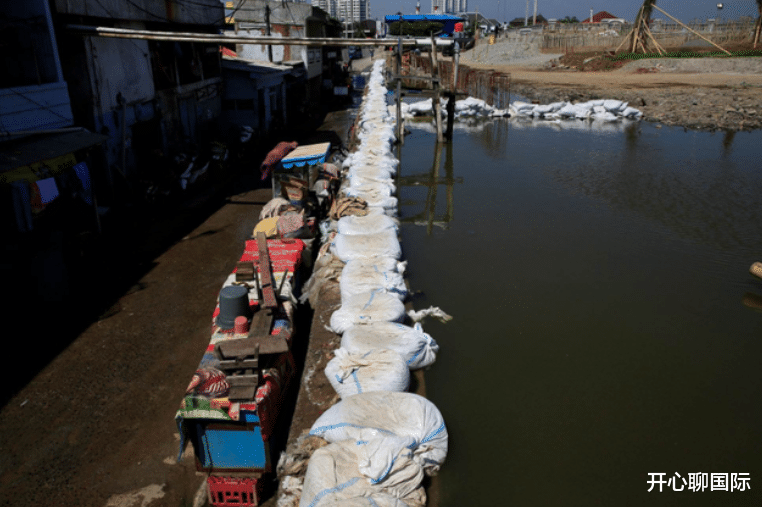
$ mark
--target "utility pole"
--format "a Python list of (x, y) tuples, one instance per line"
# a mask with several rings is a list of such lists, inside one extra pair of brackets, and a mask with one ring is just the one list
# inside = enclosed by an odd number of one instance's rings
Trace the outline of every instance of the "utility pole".
[(525, 17), (525, 21), (524, 25), (525, 27), (528, 26), (528, 22), (529, 6), (529, 0), (526, 1)]
[(534, 4), (533, 19), (533, 26), (536, 25), (537, 11), (537, 0), (534, 0)]
[[(265, 14), (266, 34), (269, 38), (271, 34), (270, 13), (270, 7), (266, 3), (265, 10)], [(272, 48), (272, 44), (268, 44), (268, 58), (269, 62), (273, 62)]]

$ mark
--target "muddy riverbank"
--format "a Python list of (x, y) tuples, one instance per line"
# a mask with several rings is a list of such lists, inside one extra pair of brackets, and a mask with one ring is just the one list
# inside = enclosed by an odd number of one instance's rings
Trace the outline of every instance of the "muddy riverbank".
[(548, 103), (558, 101), (570, 101), (581, 102), (594, 99), (618, 99), (626, 102), (642, 111), (644, 120), (670, 126), (681, 126), (689, 129), (714, 131), (718, 130), (747, 131), (762, 128), (762, 104), (759, 99), (762, 92), (762, 87), (756, 84), (694, 87), (687, 84), (672, 84), (665, 86), (656, 82), (653, 87), (628, 87), (544, 84), (526, 81), (512, 83), (511, 92), (541, 103)]
[[(752, 130), (762, 128), (762, 61), (761, 57), (733, 58), (675, 58), (645, 59), (629, 62), (612, 70), (594, 70), (600, 66), (592, 65), (603, 57), (601, 53), (576, 55), (544, 54), (534, 51), (530, 58), (523, 54), (518, 55), (508, 51), (501, 52), (497, 44), (490, 54), (481, 46), (464, 54), (461, 63), (474, 68), (488, 69), (511, 74), (511, 93), (542, 103), (561, 101), (583, 101), (601, 98), (622, 100), (643, 111), (644, 120), (670, 126), (680, 126), (695, 130)], [(484, 51), (484, 56), (474, 53), (474, 51)]]

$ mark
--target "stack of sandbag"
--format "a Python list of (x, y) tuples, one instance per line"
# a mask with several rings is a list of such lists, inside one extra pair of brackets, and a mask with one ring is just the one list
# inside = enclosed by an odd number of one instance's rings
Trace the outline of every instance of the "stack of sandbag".
[(642, 119), (642, 112), (635, 108), (629, 107), (628, 103), (617, 100), (598, 99), (575, 104), (567, 102), (558, 102), (546, 105), (530, 104), (518, 101), (513, 102), (509, 107), (511, 116), (526, 117), (551, 120), (568, 119), (588, 119), (604, 121), (637, 120)]
[[(427, 399), (409, 392), (411, 370), (431, 365), (438, 350), (436, 342), (417, 325), (408, 327), (404, 301), (408, 293), (404, 277), (406, 264), (401, 261), (394, 178), (399, 163), (391, 152), (395, 132), (387, 108), (382, 70), (384, 62), (375, 61), (358, 123), (359, 148), (342, 162), (345, 177), (339, 190), (339, 201), (363, 204), (358, 213), (341, 213), (343, 209), (352, 210), (351, 206), (337, 205), (329, 224), (321, 224), (321, 231), (329, 232), (326, 247), (317, 263), (327, 276), (338, 277), (342, 304), (330, 317), (330, 330), (343, 335), (341, 345), (323, 371), (341, 400), (323, 414), (313, 426), (310, 435), (326, 439), (328, 444), (314, 452), (309, 460), (301, 491), (300, 506), (337, 505), (424, 506), (427, 498), (422, 486), (423, 476), (435, 474), (447, 454), (447, 433), (441, 414)], [(290, 483), (293, 487), (294, 477), (285, 477)]]
[[(454, 119), (457, 120), (473, 118), (483, 118), (509, 116), (509, 110), (499, 109), (489, 104), (484, 100), (473, 97), (468, 97), (465, 99), (455, 101), (454, 108)], [(424, 100), (408, 103), (401, 104), (401, 111), (403, 119), (407, 119), (424, 116), (434, 116), (433, 100), (429, 98)], [(440, 111), (442, 116), (447, 116), (446, 110), (449, 98), (440, 98)]]
[(446, 458), (448, 447), (448, 433), (440, 412), (431, 402), (416, 394), (396, 392), (370, 392), (354, 395), (342, 400), (319, 417), (310, 430), (310, 434), (324, 438), (330, 444), (313, 454), (306, 474), (300, 505), (334, 505), (337, 501), (355, 497), (382, 494), (396, 498), (408, 505), (425, 505), (425, 494), (421, 485), (424, 475), (435, 475)]

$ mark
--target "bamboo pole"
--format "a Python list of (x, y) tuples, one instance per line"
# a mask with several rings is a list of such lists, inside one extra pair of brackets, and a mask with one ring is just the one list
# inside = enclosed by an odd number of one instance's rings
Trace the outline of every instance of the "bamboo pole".
[(714, 42), (700, 34), (686, 25), (676, 18), (672, 16), (657, 6), (653, 4), (653, 8), (657, 10), (674, 21), (688, 30), (692, 33), (721, 50), (730, 56), (732, 56), (731, 53)]
[[(440, 143), (444, 142), (441, 113), (441, 105), (440, 101), (441, 93), (439, 81), (432, 81), (434, 88), (434, 99), (433, 97), (434, 104), (435, 122), (437, 134), (437, 141)], [(439, 77), (438, 67), (436, 43), (432, 32), (431, 39), (431, 51), (432, 73), (432, 77), (435, 78)]]
[(614, 51), (614, 53), (618, 52), (621, 48), (630, 38), (630, 37), (634, 30), (634, 28), (633, 27), (623, 39)]
[(641, 6), (635, 21), (632, 32), (631, 51), (629, 52), (634, 53), (637, 48), (637, 41), (640, 35), (640, 24), (642, 20), (643, 6)]
[(396, 116), (397, 138), (399, 145), (404, 144), (404, 128), (402, 120), (401, 103), (401, 87), (402, 79), (401, 81), (402, 61), (402, 43), (401, 36), (398, 40), (398, 45), (395, 63), (396, 75)]
[(661, 55), (665, 54), (665, 50), (660, 46), (647, 24), (644, 24), (644, 27), (646, 35), (649, 36), (655, 47), (658, 53)]
[[(387, 39), (361, 39), (327, 38), (285, 37), (281, 38), (263, 37), (228, 36), (215, 34), (187, 32), (174, 32), (126, 29), (69, 24), (65, 26), (68, 31), (82, 35), (150, 40), (185, 41), (217, 44), (222, 43), (251, 44), (258, 44), (322, 46), (387, 46), (394, 45)], [(419, 43), (414, 39), (407, 39), (401, 42), (405, 46), (414, 46)]]

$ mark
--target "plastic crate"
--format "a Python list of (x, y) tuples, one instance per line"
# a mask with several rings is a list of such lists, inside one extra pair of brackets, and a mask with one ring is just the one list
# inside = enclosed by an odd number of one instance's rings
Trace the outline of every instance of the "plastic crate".
[(239, 478), (207, 476), (208, 492), (208, 498), (211, 505), (219, 507), (255, 507), (259, 505), (259, 500), (262, 493), (262, 481), (254, 478)]

